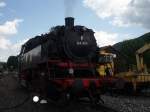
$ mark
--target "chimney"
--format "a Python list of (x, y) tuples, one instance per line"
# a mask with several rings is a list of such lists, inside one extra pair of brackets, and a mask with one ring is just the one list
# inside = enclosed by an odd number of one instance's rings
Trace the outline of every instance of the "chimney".
[(68, 29), (70, 29), (74, 27), (74, 18), (72, 17), (66, 17), (65, 20), (65, 27)]

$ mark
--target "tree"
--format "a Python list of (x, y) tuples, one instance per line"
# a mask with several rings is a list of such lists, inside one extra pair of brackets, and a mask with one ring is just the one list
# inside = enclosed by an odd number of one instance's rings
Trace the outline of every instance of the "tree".
[[(147, 33), (137, 38), (123, 41), (115, 44), (115, 45), (112, 46), (119, 51), (124, 54), (128, 57), (128, 60), (127, 60), (129, 64), (137, 65), (136, 64), (136, 59), (135, 54), (138, 49), (142, 47), (147, 43), (150, 43), (150, 33)], [(149, 60), (150, 55), (150, 51), (149, 51), (145, 53), (144, 54), (144, 62), (149, 68), (150, 66), (150, 58)]]
[(8, 60), (7, 61), (7, 66), (9, 70), (16, 70), (18, 67), (18, 57), (16, 56), (9, 56)]

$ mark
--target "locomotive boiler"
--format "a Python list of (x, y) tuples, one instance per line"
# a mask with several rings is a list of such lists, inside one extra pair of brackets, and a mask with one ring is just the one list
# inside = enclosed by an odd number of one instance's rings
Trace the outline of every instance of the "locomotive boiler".
[(85, 96), (89, 97), (93, 101), (99, 101), (99, 93), (100, 83), (99, 76), (96, 70), (97, 54), (98, 56), (97, 49), (97, 45), (93, 30), (86, 27), (78, 25), (74, 26), (74, 18), (68, 16), (65, 20), (65, 25), (53, 27), (49, 33), (43, 34), (30, 39), (26, 43), (22, 45), (21, 51), (19, 55), (19, 76), (21, 84), (26, 87), (32, 88), (32, 91), (39, 93), (41, 97), (45, 96), (44, 97), (52, 99), (56, 101), (63, 99), (67, 100), (76, 97), (80, 97)]

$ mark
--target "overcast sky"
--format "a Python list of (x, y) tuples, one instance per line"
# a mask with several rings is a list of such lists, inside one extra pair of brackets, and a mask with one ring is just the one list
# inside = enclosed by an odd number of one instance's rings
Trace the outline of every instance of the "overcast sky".
[(16, 55), (19, 53), (21, 45), (30, 38), (36, 35), (44, 33), (49, 31), (52, 26), (60, 25), (64, 25), (64, 16), (71, 16), (75, 17), (75, 24), (80, 24), (92, 29), (95, 31), (95, 35), (99, 46), (112, 45), (115, 43), (120, 41), (137, 37), (149, 31), (150, 27), (150, 0), (0, 0), (0, 61), (7, 61), (8, 56), (12, 55)]

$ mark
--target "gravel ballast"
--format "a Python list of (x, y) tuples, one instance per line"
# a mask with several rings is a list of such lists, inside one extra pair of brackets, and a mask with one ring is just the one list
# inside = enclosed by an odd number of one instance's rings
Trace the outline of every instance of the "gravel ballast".
[(150, 97), (134, 96), (122, 96), (118, 95), (120, 96), (114, 96), (116, 97), (109, 96), (103, 95), (102, 98), (104, 100), (105, 104), (122, 112), (150, 112)]

